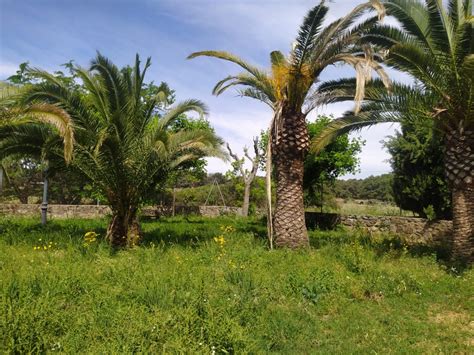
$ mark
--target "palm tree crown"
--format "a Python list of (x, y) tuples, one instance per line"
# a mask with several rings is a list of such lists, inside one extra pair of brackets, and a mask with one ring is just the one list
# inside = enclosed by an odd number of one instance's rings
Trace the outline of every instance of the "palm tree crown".
[[(378, 25), (366, 34), (365, 40), (386, 49), (388, 53), (386, 63), (397, 70), (407, 73), (415, 80), (414, 84), (393, 83), (391, 91), (386, 91), (376, 80), (367, 90), (366, 97), (367, 101), (362, 105), (361, 112), (349, 112), (343, 117), (334, 121), (312, 146), (316, 151), (322, 148), (337, 135), (345, 133), (382, 122), (398, 122), (425, 119), (434, 120), (434, 127), (442, 133), (446, 148), (444, 161), (446, 174), (453, 194), (453, 257), (459, 260), (474, 261), (474, 46), (474, 22), (472, 0), (450, 0), (445, 8), (441, 0), (385, 0), (383, 3), (389, 16), (397, 18), (400, 27)], [(336, 81), (326, 85), (322, 90), (336, 101), (355, 95), (355, 83), (348, 81)]]

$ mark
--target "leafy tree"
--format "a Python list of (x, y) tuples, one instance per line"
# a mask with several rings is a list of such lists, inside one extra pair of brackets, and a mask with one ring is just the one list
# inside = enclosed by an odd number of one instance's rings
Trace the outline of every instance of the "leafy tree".
[[(360, 152), (364, 142), (359, 138), (350, 139), (347, 134), (338, 137), (322, 151), (318, 154), (310, 152), (306, 157), (304, 163), (304, 176), (303, 185), (306, 192), (306, 204), (322, 204), (320, 197), (325, 185), (332, 185), (338, 176), (350, 173), (354, 173), (358, 170), (359, 160), (357, 156)], [(334, 117), (322, 116), (318, 116), (315, 121), (307, 124), (309, 135), (311, 140), (318, 136)]]
[(424, 217), (429, 217), (427, 211), (433, 210), (434, 217), (441, 218), (452, 218), (451, 203), (451, 197), (443, 166), (444, 166), (443, 155), (444, 146), (438, 132), (432, 129), (432, 121), (425, 120), (420, 122), (407, 122), (402, 125), (402, 130), (385, 142), (385, 146), (391, 155), (391, 164), (393, 171), (393, 184), (394, 198), (397, 205), (403, 209), (413, 211)]
[(24, 62), (19, 65), (19, 69), (17, 70), (15, 74), (7, 78), (7, 82), (9, 82), (16, 85), (21, 85), (31, 83), (32, 79), (33, 79), (29, 74), (27, 68), (28, 70), (28, 62)]
[[(244, 147), (244, 157), (240, 158), (233, 152), (227, 143), (227, 147), (229, 154), (233, 160), (232, 164), (233, 170), (230, 171), (230, 177), (237, 177), (242, 182), (244, 186), (242, 208), (242, 216), (248, 216), (250, 203), (250, 196), (252, 184), (256, 177), (263, 154), (262, 154), (259, 143), (259, 137), (254, 137), (253, 144), (254, 155), (252, 158), (248, 151), (248, 147)], [(245, 169), (245, 158), (251, 163), (251, 170)]]
[(1, 168), (3, 172), (3, 176), (5, 183), (2, 189), (2, 198), (7, 199), (13, 197), (18, 199), (22, 203), (27, 203), (30, 197), (39, 195), (41, 180), (41, 165), (35, 160), (26, 158), (20, 159), (15, 159), (9, 158), (2, 161)]
[(273, 163), (276, 179), (276, 203), (274, 216), (269, 218), (269, 234), (274, 236), (276, 246), (304, 247), (309, 245), (304, 215), (303, 190), (304, 158), (309, 146), (309, 136), (306, 125), (306, 115), (316, 107), (332, 101), (331, 95), (321, 95), (319, 77), (326, 68), (343, 63), (351, 65), (356, 69), (358, 88), (357, 103), (363, 97), (365, 84), (372, 69), (376, 71), (385, 79), (386, 75), (377, 61), (378, 57), (369, 46), (361, 46), (359, 41), (363, 33), (373, 26), (378, 20), (377, 16), (364, 19), (355, 24), (367, 10), (375, 9), (382, 15), (384, 10), (379, 1), (375, 0), (359, 5), (346, 16), (323, 27), (328, 9), (324, 0), (309, 11), (303, 21), (293, 47), (288, 56), (278, 51), (270, 53), (271, 67), (268, 71), (260, 69), (229, 53), (218, 51), (204, 51), (191, 54), (189, 58), (201, 56), (209, 56), (232, 62), (244, 69), (242, 73), (229, 76), (218, 82), (213, 91), (214, 95), (219, 95), (231, 87), (240, 86), (240, 96), (253, 98), (268, 104), (275, 113), (269, 130), (271, 146), (266, 156), (269, 166)]
[[(334, 121), (325, 133), (314, 146), (315, 151), (325, 145), (337, 132), (343, 133), (382, 122), (416, 121), (425, 119), (434, 121), (434, 128), (440, 132), (445, 145), (444, 168), (452, 194), (453, 223), (452, 258), (461, 264), (474, 262), (474, 61), (473, 0), (449, 0), (446, 8), (440, 0), (387, 0), (383, 2), (389, 15), (393, 16), (400, 24), (400, 28), (389, 25), (378, 25), (367, 35), (366, 40), (388, 50), (387, 64), (396, 69), (410, 74), (416, 81), (415, 85), (394, 84), (388, 92), (375, 83), (366, 92), (367, 101), (359, 115), (348, 113), (345, 117)], [(326, 94), (337, 96), (342, 100), (354, 94), (354, 83), (340, 81), (331, 84), (333, 90), (327, 86)]]
[[(50, 74), (39, 70), (31, 70), (31, 74), (43, 80), (40, 84), (31, 86), (21, 95), (20, 102), (29, 116), (35, 118), (45, 117), (44, 111), (53, 110), (63, 119), (63, 125), (56, 130), (57, 138), (49, 143), (49, 151), (57, 156), (64, 154), (67, 161), (97, 187), (106, 198), (112, 210), (112, 218), (106, 236), (113, 246), (124, 246), (137, 243), (142, 232), (136, 215), (146, 194), (158, 184), (165, 182), (169, 173), (185, 162), (206, 155), (222, 156), (221, 140), (209, 131), (198, 130), (173, 132), (169, 127), (179, 116), (191, 111), (206, 113), (204, 104), (196, 100), (187, 100), (169, 109), (160, 117), (153, 112), (161, 103), (159, 95), (145, 101), (143, 94), (145, 74), (150, 65), (150, 57), (146, 62), (142, 71), (138, 54), (133, 68), (126, 67), (121, 70), (99, 53), (87, 69), (75, 68), (76, 75), (82, 80), (86, 94), (70, 88)], [(13, 151), (33, 137), (37, 130), (50, 129), (36, 119), (25, 123), (2, 125), (0, 131), (0, 152), (4, 155), (8, 150)]]

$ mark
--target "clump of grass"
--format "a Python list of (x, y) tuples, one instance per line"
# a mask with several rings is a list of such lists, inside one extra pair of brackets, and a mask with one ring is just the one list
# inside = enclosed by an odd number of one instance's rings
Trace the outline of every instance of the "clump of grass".
[[(0, 316), (0, 352), (83, 352), (98, 353), (133, 352), (260, 353), (264, 352), (307, 353), (316, 350), (325, 353), (371, 352), (442, 353), (472, 353), (473, 330), (470, 324), (473, 311), (474, 273), (471, 269), (457, 275), (447, 272), (432, 255), (415, 255), (401, 246), (374, 239), (362, 233), (344, 231), (310, 232), (313, 248), (305, 251), (268, 250), (264, 239), (260, 237), (266, 226), (257, 220), (223, 218), (178, 217), (164, 220), (143, 222), (145, 237), (141, 246), (113, 253), (104, 240), (106, 220), (79, 220), (55, 221), (42, 228), (37, 221), (24, 219), (0, 220), (0, 301), (2, 312)], [(40, 237), (42, 243), (53, 243), (54, 247), (34, 251)]]

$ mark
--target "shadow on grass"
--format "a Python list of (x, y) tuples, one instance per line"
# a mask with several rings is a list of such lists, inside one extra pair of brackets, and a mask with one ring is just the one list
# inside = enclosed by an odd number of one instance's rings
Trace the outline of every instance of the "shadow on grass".
[(266, 225), (261, 219), (226, 216), (211, 218), (205, 218), (197, 216), (177, 216), (179, 217), (166, 218), (155, 220), (144, 220), (142, 224), (144, 232), (144, 236), (142, 242), (145, 246), (151, 243), (165, 245), (163, 246), (182, 245), (180, 246), (195, 248), (202, 244), (214, 240), (212, 239), (224, 234), (225, 227), (231, 227), (235, 233), (252, 233), (256, 239), (266, 239)]
[(159, 244), (167, 247), (175, 245), (180, 245), (186, 247), (196, 248), (201, 244), (206, 242), (219, 235), (220, 232), (218, 223), (193, 216), (180, 216), (180, 217), (157, 219), (159, 220), (148, 220), (142, 221), (142, 225), (144, 232), (142, 241), (142, 245)]
[(89, 231), (94, 231), (100, 235), (105, 235), (107, 222), (106, 220), (73, 219), (69, 220), (49, 220), (45, 226), (40, 223), (39, 219), (29, 218), (2, 218), (0, 221), (0, 234), (2, 238), (7, 244), (12, 245), (18, 243), (22, 243), (33, 244), (37, 243), (39, 239), (46, 239), (58, 242), (82, 241), (85, 233)]

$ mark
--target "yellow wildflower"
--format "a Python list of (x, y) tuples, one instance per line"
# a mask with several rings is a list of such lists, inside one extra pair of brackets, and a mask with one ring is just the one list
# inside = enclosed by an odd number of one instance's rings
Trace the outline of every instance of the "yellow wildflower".
[(214, 241), (221, 247), (223, 247), (225, 243), (225, 239), (223, 235), (221, 235), (217, 237), (214, 237)]
[(83, 244), (90, 244), (96, 241), (98, 234), (92, 231), (85, 233), (84, 238), (85, 243)]

